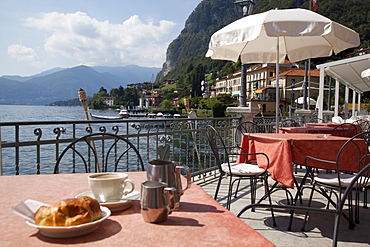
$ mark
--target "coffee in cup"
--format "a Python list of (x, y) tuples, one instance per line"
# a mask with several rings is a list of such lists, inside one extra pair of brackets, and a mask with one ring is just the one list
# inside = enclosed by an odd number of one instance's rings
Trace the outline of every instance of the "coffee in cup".
[[(126, 195), (130, 193), (134, 190), (134, 184), (132, 180), (128, 179), (128, 174), (122, 173), (100, 173), (98, 174), (89, 175), (88, 178), (89, 185), (91, 190), (94, 195), (95, 199), (102, 203), (119, 201), (122, 197), (122, 196)], [(131, 189), (126, 189), (127, 183), (131, 184)]]

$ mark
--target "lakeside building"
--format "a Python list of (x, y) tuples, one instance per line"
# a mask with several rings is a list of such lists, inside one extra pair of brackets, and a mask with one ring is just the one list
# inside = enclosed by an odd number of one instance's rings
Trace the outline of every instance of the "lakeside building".
[(115, 101), (116, 98), (114, 97), (100, 97), (103, 99), (104, 103), (105, 104), (109, 106), (110, 106), (114, 105)]
[[(276, 63), (263, 63), (247, 68), (246, 81), (246, 101), (261, 104), (265, 115), (275, 115), (276, 89), (276, 80), (275, 76), (276, 70)], [(305, 67), (287, 60), (279, 66), (279, 90), (281, 109), (282, 111), (286, 111), (288, 106), (292, 104), (292, 102), (303, 94), (303, 89), (302, 85), (305, 77)], [(216, 80), (215, 87), (215, 91), (216, 95), (221, 94), (229, 94), (239, 100), (241, 85), (241, 71), (238, 71)], [(318, 94), (319, 71), (318, 69), (311, 70), (307, 76), (310, 97), (316, 98)]]

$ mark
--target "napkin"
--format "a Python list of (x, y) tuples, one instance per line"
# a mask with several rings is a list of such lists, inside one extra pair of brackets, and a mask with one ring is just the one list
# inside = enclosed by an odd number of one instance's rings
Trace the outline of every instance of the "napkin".
[(16, 214), (24, 218), (29, 221), (29, 222), (34, 223), (34, 215), (38, 209), (39, 207), (44, 206), (50, 206), (50, 205), (40, 202), (34, 200), (28, 199), (29, 200), (19, 202), (19, 203), (10, 208), (11, 211)]

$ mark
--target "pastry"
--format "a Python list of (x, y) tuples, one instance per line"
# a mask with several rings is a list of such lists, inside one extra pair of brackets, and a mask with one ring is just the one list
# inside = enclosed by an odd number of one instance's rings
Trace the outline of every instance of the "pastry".
[(72, 226), (91, 222), (100, 218), (101, 214), (100, 206), (97, 200), (87, 196), (82, 197), (62, 200), (53, 206), (49, 207), (45, 206), (40, 207), (34, 216), (35, 222), (36, 225), (51, 226)]

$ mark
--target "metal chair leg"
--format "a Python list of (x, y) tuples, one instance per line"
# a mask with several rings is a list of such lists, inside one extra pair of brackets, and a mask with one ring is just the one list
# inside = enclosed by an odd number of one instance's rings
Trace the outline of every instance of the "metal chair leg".
[[(315, 184), (312, 185), (312, 186), (310, 195), (308, 203), (308, 207), (312, 206), (311, 205), (312, 199), (315, 189)], [(304, 232), (305, 231), (305, 227), (307, 220), (308, 216), (308, 212), (307, 210), (305, 215), (303, 224), (301, 230), (302, 231)]]
[(218, 194), (222, 179), (223, 174), (220, 174), (218, 183), (216, 189), (216, 191), (214, 197), (215, 201), (217, 198)]

